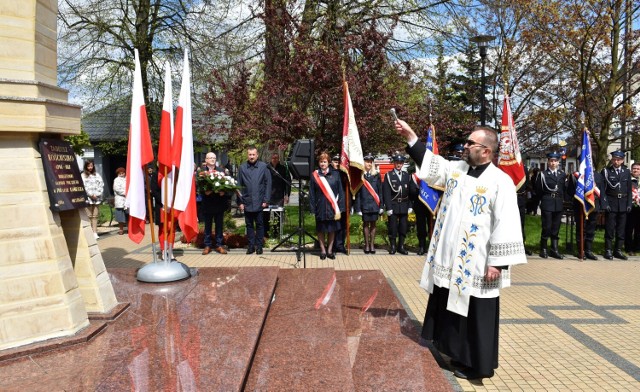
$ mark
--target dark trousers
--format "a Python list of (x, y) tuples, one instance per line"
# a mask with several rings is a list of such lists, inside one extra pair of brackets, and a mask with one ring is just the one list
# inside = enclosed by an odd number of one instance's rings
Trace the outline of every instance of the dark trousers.
[(632, 207), (631, 212), (627, 216), (625, 235), (625, 250), (628, 252), (636, 252), (640, 251), (640, 207)]
[(526, 205), (518, 204), (520, 218), (521, 228), (523, 241), (526, 245), (525, 225)]
[[(579, 223), (581, 218), (584, 219), (583, 224), (583, 231), (584, 239), (585, 243), (592, 244), (595, 236), (596, 226), (597, 228), (598, 212), (593, 210), (585, 220), (584, 216), (584, 212), (581, 213), (577, 212), (574, 215), (575, 220), (576, 236), (576, 245), (579, 252), (580, 246), (580, 225)], [(578, 208), (582, 209), (582, 205), (578, 206), (574, 206), (574, 210)]]
[(562, 211), (553, 212), (544, 210), (541, 212), (542, 222), (542, 226), (541, 241), (545, 242), (549, 237), (553, 240), (559, 240), (559, 232), (561, 220), (563, 213)]
[(407, 214), (395, 214), (395, 213), (388, 217), (388, 234), (390, 239), (395, 240), (398, 235), (403, 238), (405, 237), (407, 232), (408, 216)]
[(263, 211), (249, 212), (245, 210), (244, 213), (248, 239), (248, 243), (249, 247), (258, 248), (263, 248), (264, 230), (263, 215)]
[(219, 247), (223, 245), (223, 232), (224, 212), (220, 212), (216, 213), (203, 213), (204, 223), (204, 245), (209, 247), (213, 247), (212, 236), (212, 225), (215, 224), (215, 247)]
[(346, 223), (347, 215), (345, 212), (341, 212), (340, 227), (335, 233), (334, 245), (334, 249), (338, 251), (342, 251), (345, 247), (346, 229)]
[(615, 212), (607, 212), (605, 218), (606, 219), (605, 226), (605, 250), (612, 250), (612, 244), (614, 244), (616, 250), (621, 250), (625, 239), (625, 229), (627, 214), (627, 212)]
[(416, 218), (416, 227), (417, 239), (421, 242), (425, 242), (428, 234), (428, 225), (430, 220), (429, 218), (431, 214), (430, 210), (419, 200), (414, 202), (414, 207), (413, 207)]

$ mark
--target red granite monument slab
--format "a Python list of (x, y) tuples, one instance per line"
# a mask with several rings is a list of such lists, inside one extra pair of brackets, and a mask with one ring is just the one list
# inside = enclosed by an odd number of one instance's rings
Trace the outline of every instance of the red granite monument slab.
[(0, 374), (13, 373), (8, 383), (0, 380), (0, 389), (21, 391), (86, 390), (120, 391), (125, 390), (241, 390), (275, 288), (278, 271), (278, 267), (247, 267), (243, 268), (201, 268), (198, 275), (184, 281), (162, 284), (137, 283), (134, 269), (109, 269), (118, 300), (132, 303), (130, 308), (107, 326), (104, 331), (89, 342), (26, 357), (0, 362)]
[(246, 390), (301, 391), (349, 391), (354, 389), (341, 311), (340, 297), (334, 269), (280, 269), (274, 301), (269, 311), (257, 351), (247, 381)]
[(450, 391), (451, 387), (429, 350), (418, 344), (419, 333), (382, 273), (377, 271), (336, 271), (340, 292), (343, 318), (353, 364), (352, 372), (356, 391)]

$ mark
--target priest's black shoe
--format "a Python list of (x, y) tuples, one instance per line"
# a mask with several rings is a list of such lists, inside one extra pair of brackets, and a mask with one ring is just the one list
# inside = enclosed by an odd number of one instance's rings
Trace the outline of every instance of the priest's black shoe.
[(483, 375), (471, 368), (466, 368), (464, 369), (456, 369), (453, 373), (455, 377), (469, 380), (485, 378), (489, 378), (492, 376), (487, 376)]
[(255, 248), (253, 247), (249, 247), (246, 252), (246, 254), (253, 254), (255, 252)]
[(604, 258), (608, 260), (613, 260), (613, 255), (611, 250), (606, 250), (604, 254)]
[(586, 258), (584, 259), (594, 260), (598, 260), (598, 257), (590, 251), (585, 251), (584, 257)]
[(627, 256), (623, 254), (621, 250), (616, 250), (613, 252), (613, 256), (616, 258), (624, 260), (627, 260), (628, 258)]
[(527, 249), (525, 249), (525, 254), (528, 256), (532, 256), (533, 254), (533, 252), (531, 250)]

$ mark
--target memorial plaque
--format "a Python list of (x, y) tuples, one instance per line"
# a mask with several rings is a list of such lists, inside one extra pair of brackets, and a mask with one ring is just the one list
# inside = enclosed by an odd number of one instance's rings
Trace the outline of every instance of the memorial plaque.
[(86, 207), (87, 196), (73, 150), (72, 146), (69, 142), (58, 139), (41, 139), (39, 143), (39, 148), (41, 155), (45, 173), (45, 178), (47, 187), (51, 202), (51, 208), (56, 211), (62, 211)]

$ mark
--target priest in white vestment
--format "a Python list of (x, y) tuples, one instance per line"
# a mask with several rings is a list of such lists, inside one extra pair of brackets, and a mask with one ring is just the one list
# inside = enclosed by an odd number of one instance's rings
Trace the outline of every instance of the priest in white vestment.
[(527, 263), (520, 225), (515, 186), (510, 177), (491, 163), (499, 145), (498, 133), (488, 127), (478, 127), (468, 136), (461, 161), (449, 161), (427, 149), (414, 132), (403, 120), (397, 120), (395, 124), (397, 132), (406, 138), (409, 145), (407, 151), (419, 167), (418, 176), (432, 187), (443, 191), (443, 196), (434, 227), (420, 284), (430, 294), (422, 334), (423, 339), (432, 341), (437, 349), (451, 358), (457, 377), (469, 379), (492, 377), (498, 364), (499, 290), (510, 285), (511, 265)]

